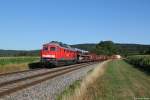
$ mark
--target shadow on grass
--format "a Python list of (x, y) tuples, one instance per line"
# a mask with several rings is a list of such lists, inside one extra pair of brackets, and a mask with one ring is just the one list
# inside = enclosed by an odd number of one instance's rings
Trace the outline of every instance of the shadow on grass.
[(131, 65), (135, 68), (136, 68), (141, 71), (145, 73), (146, 75), (150, 75), (150, 66), (143, 66), (135, 65), (131, 63), (127, 60), (123, 60), (126, 62)]
[(40, 62), (36, 62), (32, 63), (29, 63), (28, 65), (30, 69), (34, 69), (43, 68), (54, 68), (57, 67), (51, 64), (47, 64), (49, 63), (45, 64)]
[(134, 67), (143, 72), (147, 75), (150, 75), (150, 66), (141, 66), (133, 65)]

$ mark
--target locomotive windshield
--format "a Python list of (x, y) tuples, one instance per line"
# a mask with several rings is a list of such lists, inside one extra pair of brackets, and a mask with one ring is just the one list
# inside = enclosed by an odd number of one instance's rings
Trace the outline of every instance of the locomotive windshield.
[(50, 50), (51, 51), (56, 51), (56, 48), (55, 47), (51, 47)]
[(42, 48), (44, 49), (42, 50), (48, 50), (48, 47), (46, 46)]

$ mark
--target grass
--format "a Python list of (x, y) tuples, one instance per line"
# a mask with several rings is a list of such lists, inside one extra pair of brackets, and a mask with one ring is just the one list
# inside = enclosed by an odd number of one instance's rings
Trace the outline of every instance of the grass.
[[(96, 83), (95, 83), (89, 87), (89, 91), (88, 91), (87, 95), (94, 95), (94, 100), (133, 100), (134, 97), (150, 97), (150, 76), (140, 71), (132, 66), (121, 60), (117, 61), (113, 61), (108, 63), (108, 68), (106, 71), (106, 72), (103, 77), (99, 78)], [(96, 90), (97, 92), (94, 91)]]
[(96, 79), (96, 81), (91, 84), (87, 87), (87, 91), (86, 91), (82, 100), (132, 100), (135, 98), (146, 98), (150, 97), (150, 76), (147, 74), (141, 71), (136, 68), (135, 68), (131, 65), (122, 60), (116, 60), (108, 62), (107, 67), (104, 74)]
[[(61, 100), (65, 97), (63, 96), (69, 96), (74, 94), (75, 90), (76, 89), (80, 87), (82, 80), (76, 80), (76, 81), (64, 90), (57, 98), (57, 100)], [(93, 71), (93, 69), (92, 69), (88, 71), (87, 74), (91, 74)]]
[(78, 80), (76, 81), (62, 92), (57, 98), (57, 100), (62, 100), (62, 99), (64, 95), (66, 96), (69, 95), (67, 96), (72, 95), (73, 95), (73, 94), (75, 90), (75, 89), (79, 87), (81, 83), (81, 80)]
[(20, 71), (29, 69), (29, 68), (28, 64), (31, 63), (38, 61), (39, 61), (39, 57), (0, 57), (0, 73), (5, 73), (17, 71)]
[(40, 60), (39, 59), (39, 57), (0, 57), (0, 66), (6, 65), (9, 64), (17, 64), (26, 63), (30, 63), (36, 61)]
[(137, 66), (137, 67), (147, 71), (147, 72), (150, 71), (150, 55), (133, 55), (135, 56), (131, 56), (127, 57), (126, 61), (131, 64)]

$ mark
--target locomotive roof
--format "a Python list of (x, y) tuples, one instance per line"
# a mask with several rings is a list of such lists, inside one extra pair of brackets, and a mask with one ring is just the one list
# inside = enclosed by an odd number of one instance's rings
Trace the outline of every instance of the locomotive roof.
[(62, 47), (73, 51), (77, 51), (83, 53), (89, 53), (89, 51), (82, 50), (77, 48), (73, 48), (69, 45), (65, 44), (61, 42), (53, 41), (50, 42), (44, 45), (54, 45)]
[(53, 41), (44, 45), (54, 45), (62, 47), (66, 49), (73, 50), (71, 51), (76, 51), (75, 48), (73, 48), (70, 46), (61, 42)]

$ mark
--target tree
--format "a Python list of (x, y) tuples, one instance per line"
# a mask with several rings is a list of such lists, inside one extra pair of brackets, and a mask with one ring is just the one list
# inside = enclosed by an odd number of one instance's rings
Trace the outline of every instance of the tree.
[(150, 54), (150, 48), (144, 53), (146, 54)]
[(102, 41), (98, 44), (97, 44), (94, 50), (94, 52), (95, 52), (99, 55), (111, 55), (118, 54), (118, 47), (111, 41)]

